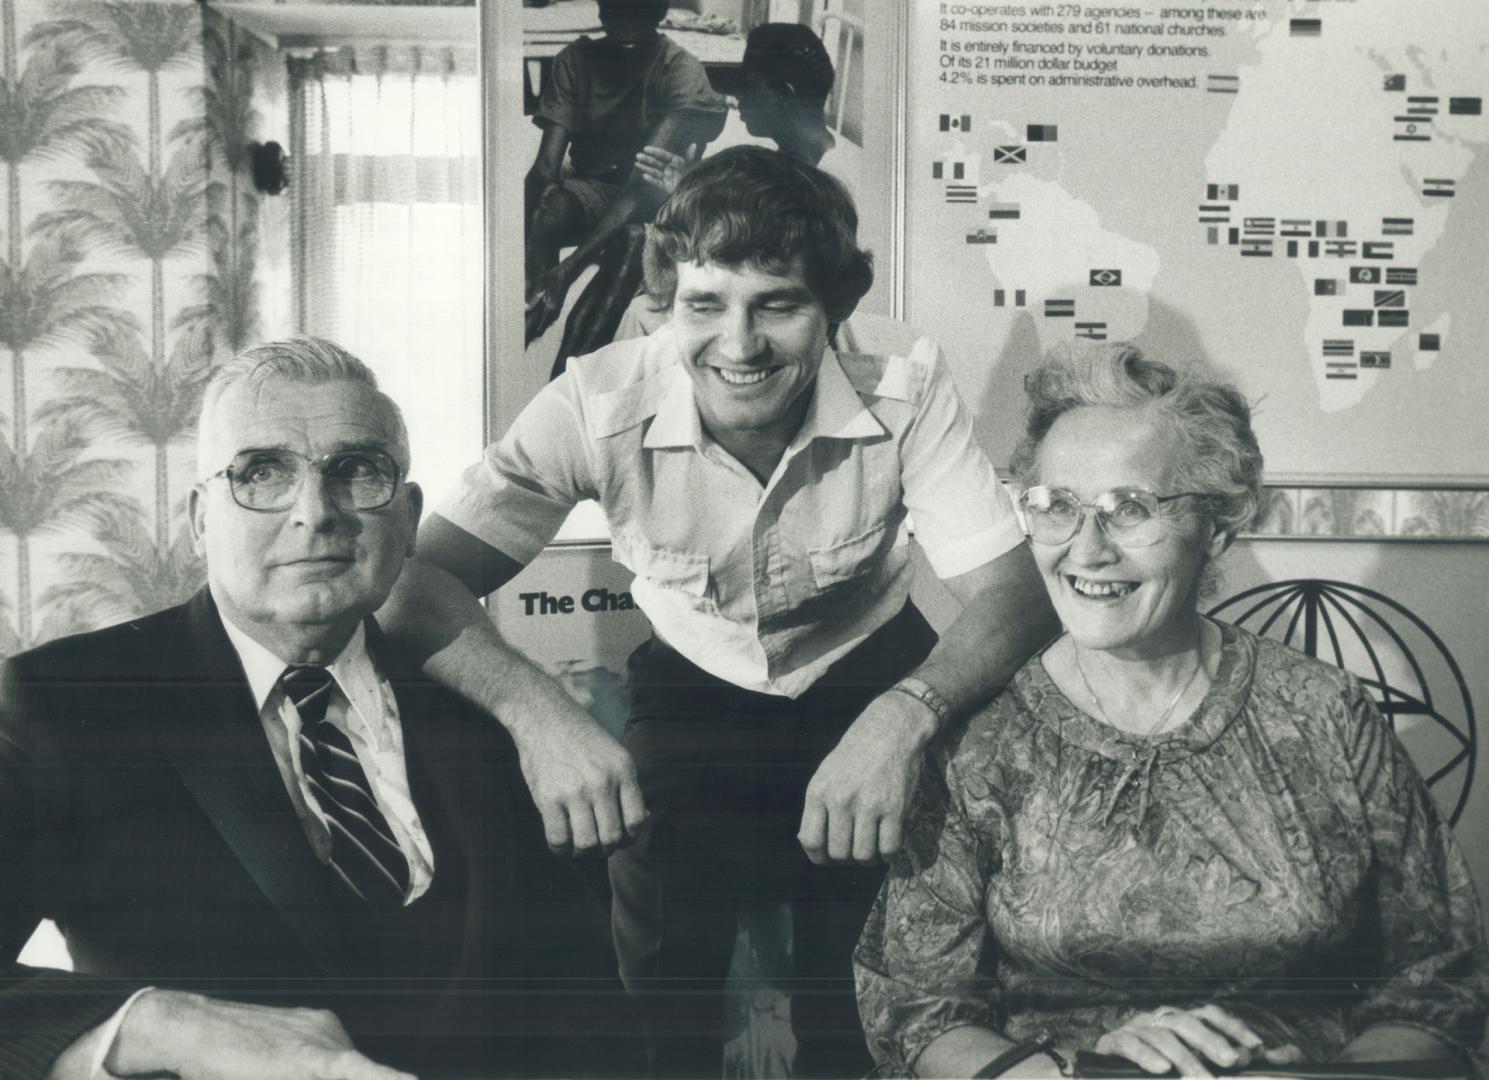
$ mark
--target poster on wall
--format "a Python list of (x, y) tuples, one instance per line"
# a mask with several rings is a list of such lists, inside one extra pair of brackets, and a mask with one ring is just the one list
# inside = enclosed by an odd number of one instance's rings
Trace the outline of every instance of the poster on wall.
[(1210, 359), (1236, 379), (1253, 401), (1270, 479), (1482, 482), (1489, 478), (1489, 380), (1484, 377), (1482, 342), (1489, 338), (1489, 114), (1489, 7), (1470, 0), (1437, 0), (1404, 6), (1391, 0), (1210, 0), (1204, 3), (946, 1), (914, 5), (909, 17), (906, 280), (907, 317), (941, 340), (994, 462), (1005, 465), (1022, 424), (1021, 378), (1047, 350), (1073, 340), (1134, 340), (1158, 360)]
[(520, 15), (522, 116), (509, 116), (501, 135), (502, 167), (523, 202), (524, 366), (533, 380), (560, 375), (569, 361), (621, 338), (640, 336), (664, 322), (670, 314), (641, 297), (644, 226), (690, 163), (731, 146), (753, 144), (779, 150), (818, 166), (843, 181), (858, 200), (870, 243), (883, 247), (889, 235), (887, 129), (867, 123), (871, 115), (885, 116), (894, 91), (884, 79), (865, 16), (876, 0), (739, 0), (701, 5), (603, 4), (596, 0), (528, 0)]

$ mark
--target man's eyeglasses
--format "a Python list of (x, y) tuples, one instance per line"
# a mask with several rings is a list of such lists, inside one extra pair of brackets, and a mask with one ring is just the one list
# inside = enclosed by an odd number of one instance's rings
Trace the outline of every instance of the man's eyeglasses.
[(1158, 541), (1163, 533), (1162, 505), (1168, 502), (1187, 497), (1205, 498), (1205, 493), (1187, 491), (1163, 496), (1138, 487), (1115, 488), (1100, 494), (1091, 503), (1083, 503), (1068, 489), (1040, 485), (1024, 490), (1019, 499), (1029, 537), (1036, 542), (1048, 545), (1064, 544), (1082, 529), (1087, 508), (1095, 511), (1098, 524), (1112, 541), (1127, 547), (1148, 546)]
[(294, 450), (277, 448), (248, 450), (237, 453), (227, 467), (207, 479), (226, 476), (234, 501), (245, 509), (262, 512), (282, 511), (290, 508), (298, 498), (310, 468), (320, 471), (329, 497), (341, 508), (361, 511), (378, 509), (390, 503), (396, 493), (400, 479), (400, 469), (390, 454), (374, 449), (337, 450), (314, 460)]

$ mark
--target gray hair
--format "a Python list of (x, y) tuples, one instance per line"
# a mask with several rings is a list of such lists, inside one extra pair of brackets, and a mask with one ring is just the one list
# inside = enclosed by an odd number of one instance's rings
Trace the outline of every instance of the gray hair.
[(1233, 536), (1252, 522), (1260, 509), (1263, 458), (1251, 425), (1251, 408), (1240, 392), (1206, 365), (1197, 361), (1180, 370), (1147, 358), (1132, 343), (1112, 342), (1071, 348), (1050, 357), (1024, 379), (1029, 408), (1025, 434), (1010, 463), (1016, 479), (1026, 488), (1036, 481), (1041, 443), (1062, 414), (1083, 406), (1150, 409), (1179, 439), (1180, 451), (1175, 462), (1177, 490), (1204, 492), (1203, 511), (1216, 530)]
[(374, 372), (361, 360), (340, 346), (326, 339), (308, 335), (296, 335), (246, 348), (216, 368), (205, 389), (198, 424), (198, 476), (206, 475), (218, 466), (205, 460), (203, 451), (212, 445), (211, 427), (216, 406), (229, 391), (238, 386), (255, 388), (274, 378), (310, 384), (321, 384), (344, 380), (359, 382), (375, 391), (388, 408), (394, 423), (393, 455), (406, 475), (410, 464), (409, 440), (406, 425), (397, 403), (380, 390)]

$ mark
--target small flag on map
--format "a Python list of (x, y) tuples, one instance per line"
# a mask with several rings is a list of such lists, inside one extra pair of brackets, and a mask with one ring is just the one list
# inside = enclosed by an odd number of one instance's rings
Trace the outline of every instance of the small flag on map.
[(1440, 335), (1435, 333), (1423, 333), (1419, 335), (1419, 342), (1418, 347), (1420, 351), (1439, 351), (1441, 346)]
[(1329, 380), (1357, 380), (1357, 374), (1353, 371), (1331, 371), (1325, 372), (1325, 378)]
[[(1307, 258), (1318, 258), (1320, 254), (1320, 246), (1318, 240), (1309, 240), (1307, 247)], [(1295, 241), (1289, 241), (1289, 254), (1292, 254), (1292, 247)]]
[(1375, 290), (1373, 298), (1373, 306), (1377, 308), (1405, 307), (1405, 290)]
[(1290, 258), (1297, 258), (1299, 254), (1299, 245), (1297, 240), (1288, 240), (1286, 246), (1286, 255)]
[(1290, 23), (1290, 35), (1316, 37), (1321, 35), (1321, 19), (1315, 18), (1291, 18)]
[(1395, 308), (1388, 308), (1377, 311), (1379, 327), (1405, 327), (1409, 325), (1409, 310)]
[(1439, 98), (1435, 96), (1409, 96), (1407, 100), (1408, 106), (1405, 111), (1409, 116), (1436, 116), (1439, 111)]
[(1417, 272), (1415, 268), (1386, 268), (1385, 279), (1386, 284), (1413, 286), (1417, 284)]
[[(952, 163), (950, 178), (956, 180), (965, 179), (965, 162), (958, 161)], [(935, 161), (932, 168), (932, 179), (946, 179), (945, 162)]]
[(1370, 309), (1345, 309), (1342, 314), (1342, 325), (1347, 326), (1368, 327), (1374, 325), (1374, 311)]
[(1477, 116), (1482, 114), (1482, 100), (1478, 97), (1456, 97), (1449, 100), (1449, 115), (1470, 115)]
[(1389, 351), (1361, 351), (1359, 359), (1359, 366), (1363, 369), (1389, 369), (1391, 365), (1391, 355)]
[(965, 242), (968, 244), (995, 244), (997, 241), (997, 235), (995, 231), (983, 227), (965, 235)]
[(1323, 344), (1323, 356), (1354, 356), (1354, 341), (1350, 339), (1324, 339)]
[(1394, 92), (1405, 91), (1406, 87), (1406, 76), (1403, 74), (1389, 74), (1384, 77), (1384, 82), (1383, 89), (1388, 92)]
[(1229, 208), (1227, 204), (1221, 203), (1199, 204), (1199, 222), (1203, 224), (1218, 223), (1229, 223)]
[(1414, 218), (1404, 218), (1384, 217), (1382, 221), (1382, 234), (1387, 236), (1396, 235), (1413, 236), (1414, 226)]
[(1415, 141), (1426, 142), (1431, 141), (1432, 123), (1429, 118), (1413, 116), (1395, 116), (1394, 120), (1396, 127), (1393, 137), (1393, 141)]
[(1281, 219), (1279, 232), (1281, 236), (1301, 237), (1306, 238), (1312, 236), (1313, 222), (1307, 219)]
[(1216, 227), (1212, 225), (1207, 230), (1207, 245), (1217, 245), (1219, 241), (1220, 230)]
[(1240, 255), (1251, 257), (1271, 257), (1273, 253), (1272, 246), (1274, 241), (1269, 237), (1248, 237), (1242, 240)]
[(1245, 217), (1243, 221), (1244, 232), (1253, 235), (1274, 235), (1276, 226), (1275, 218), (1270, 217)]
[(1106, 341), (1107, 322), (1078, 322), (1074, 324), (1075, 336), (1092, 340)]
[(991, 205), (988, 215), (989, 219), (1012, 220), (1020, 219), (1020, 203), (1010, 203), (996, 202)]
[(1330, 240), (1324, 243), (1324, 251), (1327, 256), (1340, 258), (1351, 257), (1356, 254), (1356, 242), (1348, 240)]
[(1057, 125), (1049, 124), (1029, 124), (1026, 129), (1026, 142), (1053, 142), (1058, 140)]
[(1354, 266), (1349, 269), (1349, 281), (1353, 284), (1380, 284), (1382, 277), (1381, 268), (1368, 266)]
[(1089, 274), (1089, 286), (1104, 287), (1120, 286), (1122, 282), (1122, 273), (1120, 269), (1090, 269)]
[(1394, 241), (1382, 241), (1372, 242), (1368, 241), (1363, 243), (1362, 257), (1368, 259), (1391, 259), (1394, 254)]
[(1208, 184), (1206, 198), (1212, 201), (1235, 201), (1239, 199), (1239, 185), (1233, 184)]
[(1207, 91), (1212, 93), (1235, 94), (1239, 93), (1239, 76), (1237, 75), (1211, 73), (1207, 75)]
[(1044, 304), (1044, 317), (1053, 318), (1074, 317), (1074, 299), (1047, 299)]
[(1455, 181), (1451, 179), (1439, 179), (1423, 178), (1423, 197), (1455, 197)]
[(1346, 237), (1348, 233), (1348, 222), (1342, 220), (1336, 221), (1320, 220), (1315, 222), (1315, 235), (1320, 238), (1335, 237)]
[(1026, 164), (1026, 147), (1019, 145), (994, 146), (994, 164)]
[(971, 118), (969, 114), (955, 115), (942, 113), (939, 117), (939, 130), (943, 132), (950, 131), (970, 132), (971, 128)]
[[(1007, 306), (1007, 292), (1003, 289), (999, 288), (994, 290), (994, 307), (1000, 307)], [(1014, 290), (1014, 301), (1013, 306), (1021, 308), (1025, 306), (1026, 291), (1023, 289)]]
[(1336, 296), (1341, 294), (1341, 282), (1337, 279), (1330, 279), (1320, 278), (1314, 280), (1314, 296)]
[(970, 204), (977, 202), (977, 189), (975, 185), (955, 184), (947, 184), (945, 188), (945, 202), (953, 204)]

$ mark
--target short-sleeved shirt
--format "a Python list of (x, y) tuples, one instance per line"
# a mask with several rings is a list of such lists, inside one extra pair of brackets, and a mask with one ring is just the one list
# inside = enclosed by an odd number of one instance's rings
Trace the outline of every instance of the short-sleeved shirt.
[(944, 579), (981, 567), (1023, 541), (1011, 502), (982, 451), (937, 346), (921, 338), (903, 355), (825, 352), (804, 422), (765, 486), (704, 432), (675, 335), (670, 325), (645, 338), (622, 341), (574, 361), (525, 408), (504, 438), (471, 467), (437, 511), (449, 521), (522, 564), (540, 553), (578, 501), (596, 499), (607, 515), (615, 559), (636, 573), (631, 594), (662, 639), (701, 668), (742, 688), (794, 698), (803, 692), (835, 661), (896, 614), (907, 599), (911, 572), (905, 524), (908, 513), (933, 570)]
[(615, 62), (619, 49), (585, 35), (559, 52), (539, 102), (534, 123), (559, 125), (571, 133), (570, 162), (574, 174), (584, 179), (619, 182), (629, 174), (636, 154), (665, 117), (683, 111), (714, 115), (721, 128), (726, 114), (726, 100), (713, 90), (703, 66), (693, 55), (665, 37), (660, 37), (649, 62), (638, 71), (635, 63)]

